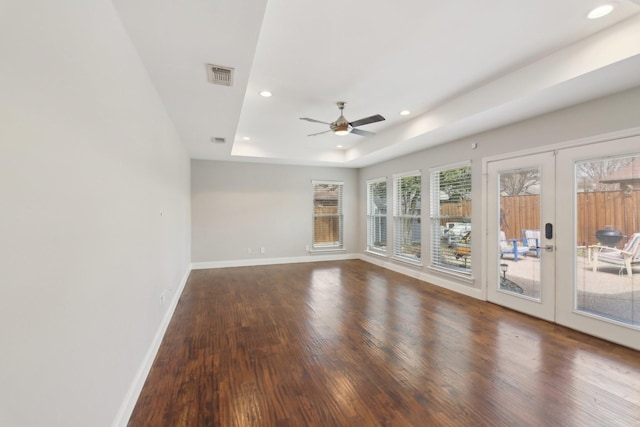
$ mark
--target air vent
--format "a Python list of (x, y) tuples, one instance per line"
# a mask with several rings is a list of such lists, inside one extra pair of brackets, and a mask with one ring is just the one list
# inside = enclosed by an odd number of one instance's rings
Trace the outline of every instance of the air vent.
[(226, 143), (226, 139), (223, 137), (212, 137), (211, 140), (211, 142), (219, 144), (223, 144)]
[(224, 67), (216, 65), (211, 64), (207, 64), (207, 72), (208, 80), (210, 83), (227, 86), (233, 86), (233, 75), (234, 69), (229, 67)]

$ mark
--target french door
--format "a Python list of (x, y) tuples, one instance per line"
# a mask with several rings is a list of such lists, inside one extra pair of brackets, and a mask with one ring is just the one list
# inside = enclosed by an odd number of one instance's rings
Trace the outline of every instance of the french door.
[(487, 231), (487, 297), (489, 301), (636, 349), (640, 350), (640, 136), (635, 136), (608, 141), (487, 162)]
[[(554, 232), (555, 164), (553, 153), (542, 153), (492, 162), (488, 164), (489, 209), (488, 214), (488, 300), (546, 320), (555, 321), (555, 236)], [(545, 227), (549, 228), (548, 233), (544, 233)]]
[[(557, 305), (556, 322), (587, 333), (640, 350), (640, 256), (640, 215), (640, 137), (636, 136), (589, 145), (586, 149), (582, 147), (560, 150), (557, 157), (557, 173), (558, 189), (556, 206), (557, 212), (558, 243), (557, 258), (566, 267), (557, 269)], [(627, 255), (630, 262), (629, 270), (624, 260)]]

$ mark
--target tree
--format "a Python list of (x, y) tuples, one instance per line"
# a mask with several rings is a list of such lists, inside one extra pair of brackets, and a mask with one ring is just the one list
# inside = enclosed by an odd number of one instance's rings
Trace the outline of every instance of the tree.
[(410, 176), (408, 177), (402, 177), (400, 184), (400, 206), (402, 210), (399, 214), (403, 215), (419, 215), (421, 196), (421, 176)]
[(601, 191), (607, 191), (618, 190), (619, 184), (611, 184), (601, 183), (601, 180), (609, 176), (630, 163), (632, 158), (626, 158), (624, 159), (604, 159), (596, 161), (589, 161), (581, 162), (576, 165), (576, 178), (579, 184), (584, 190)]
[(397, 212), (393, 213), (399, 216), (400, 223), (402, 228), (401, 230), (396, 229), (402, 239), (401, 255), (410, 254), (420, 259), (420, 221), (421, 199), (421, 176), (417, 176), (408, 176), (400, 178), (397, 196)]
[(539, 177), (539, 172), (537, 168), (533, 169), (523, 169), (515, 171), (502, 173), (500, 175), (500, 186), (501, 194), (509, 196), (513, 196), (531, 194), (534, 187), (539, 185), (540, 180)]
[(448, 195), (448, 201), (458, 202), (471, 199), (471, 167), (467, 166), (461, 168), (444, 170), (440, 172), (440, 190)]

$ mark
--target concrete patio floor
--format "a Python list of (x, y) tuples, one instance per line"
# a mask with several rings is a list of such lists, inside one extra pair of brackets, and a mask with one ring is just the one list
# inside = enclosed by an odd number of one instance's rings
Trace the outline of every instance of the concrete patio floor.
[[(577, 273), (576, 281), (577, 283), (576, 306), (578, 310), (601, 316), (627, 324), (640, 325), (640, 268), (636, 268), (632, 277), (628, 276), (625, 270), (620, 271), (619, 267), (612, 265), (601, 264), (597, 272), (592, 272), (592, 265), (585, 255), (583, 256), (579, 254), (576, 261)], [(523, 295), (534, 298), (539, 298), (540, 294), (539, 282), (540, 278), (540, 260), (534, 256), (527, 256), (516, 261), (504, 257), (500, 262), (507, 265), (506, 279), (512, 281), (523, 289)], [(569, 268), (569, 266), (557, 266), (557, 268)]]

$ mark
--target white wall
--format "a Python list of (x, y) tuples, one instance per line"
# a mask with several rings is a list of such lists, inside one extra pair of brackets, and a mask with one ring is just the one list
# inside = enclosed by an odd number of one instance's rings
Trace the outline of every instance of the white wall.
[[(481, 227), (483, 215), (482, 198), (482, 158), (586, 138), (640, 126), (640, 87), (630, 90), (541, 116), (443, 145), (438, 146), (409, 155), (361, 169), (359, 176), (360, 197), (359, 221), (362, 225), (358, 239), (360, 248), (366, 245), (366, 180), (386, 176), (391, 181), (393, 174), (418, 169), (423, 171), (423, 201), (429, 201), (429, 168), (467, 160), (472, 160), (472, 201), (473, 207), (472, 222), (475, 228)], [(473, 289), (459, 280), (451, 279), (428, 270), (430, 253), (427, 245), (429, 229), (426, 220), (423, 224), (423, 268), (405, 268), (403, 272), (416, 272), (415, 276), (443, 286), (475, 296), (482, 297), (476, 290), (480, 288), (484, 272), (480, 256), (485, 246), (484, 233), (474, 234), (472, 243), (473, 263), (472, 262)], [(396, 268), (403, 265), (389, 258), (369, 257), (371, 260), (391, 268)], [(429, 211), (423, 202), (423, 216), (428, 219)], [(472, 143), (478, 144), (476, 149), (471, 148)]]
[[(344, 181), (343, 207), (344, 211), (344, 244), (346, 253), (358, 252), (362, 249), (355, 244), (359, 226), (356, 221), (358, 204), (357, 169), (272, 165), (248, 163), (192, 160), (192, 262), (210, 265), (228, 265), (227, 261), (238, 261), (251, 264), (286, 258), (309, 257), (309, 262), (320, 257), (308, 255), (305, 245), (311, 245), (312, 214), (313, 204), (311, 180), (331, 180)], [(265, 254), (260, 254), (260, 247), (265, 247)], [(253, 253), (247, 253), (250, 247)]]
[(0, 422), (1, 426), (110, 426), (127, 395), (170, 305), (158, 298), (165, 289), (177, 290), (189, 268), (190, 252), (189, 160), (164, 109), (114, 11), (110, 0), (59, 0), (53, 2), (18, 0), (0, 4)]

